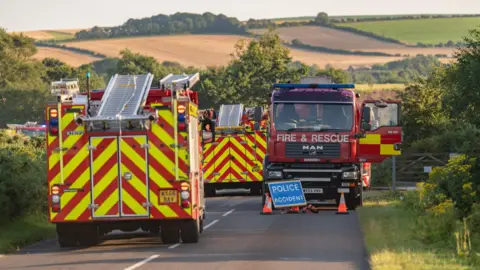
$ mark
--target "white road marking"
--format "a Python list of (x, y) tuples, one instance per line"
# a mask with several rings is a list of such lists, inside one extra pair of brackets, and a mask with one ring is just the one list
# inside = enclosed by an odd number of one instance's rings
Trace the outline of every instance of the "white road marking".
[(159, 257), (161, 255), (153, 255), (149, 257), (140, 262), (133, 265), (129, 267), (124, 269), (125, 270), (132, 270), (137, 268), (145, 264), (154, 259)]
[(210, 227), (219, 221), (220, 220), (215, 220), (213, 221), (208, 224), (204, 226), (204, 230), (208, 229)]
[(173, 249), (179, 246), (180, 246), (181, 243), (178, 243), (173, 245), (169, 247), (167, 248), (169, 249)]
[(232, 213), (235, 209), (233, 209), (227, 212), (222, 215), (224, 217)]
[[(126, 270), (132, 270), (137, 268), (145, 264), (154, 259), (159, 257), (161, 255), (152, 255), (144, 260), (127, 268), (123, 269)], [(208, 229), (210, 227), (219, 221), (218, 219), (216, 220), (214, 220), (208, 224), (204, 226), (204, 230)], [(167, 248), (169, 249), (173, 249), (181, 245), (181, 243), (177, 243)], [(231, 209), (233, 210), (229, 211), (231, 213), (235, 209)], [(228, 213), (227, 211), (226, 215)]]

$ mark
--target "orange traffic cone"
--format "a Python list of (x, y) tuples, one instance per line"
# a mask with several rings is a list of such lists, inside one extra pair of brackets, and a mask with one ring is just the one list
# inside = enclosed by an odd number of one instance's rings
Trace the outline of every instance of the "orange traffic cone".
[(289, 209), (287, 213), (299, 213), (300, 211), (299, 207), (297, 206), (293, 207), (291, 207), (290, 210)]
[(340, 202), (338, 208), (338, 212), (337, 210), (336, 214), (350, 214), (347, 211), (347, 209), (344, 196), (343, 191), (341, 194)]
[(259, 214), (264, 215), (269, 215), (273, 214), (272, 207), (272, 200), (268, 193), (266, 193), (266, 198), (264, 206), (262, 212)]

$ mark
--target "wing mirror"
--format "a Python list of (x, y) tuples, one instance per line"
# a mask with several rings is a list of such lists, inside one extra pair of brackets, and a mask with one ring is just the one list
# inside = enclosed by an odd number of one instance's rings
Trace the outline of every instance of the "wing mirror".
[(371, 123), (370, 125), (371, 119), (371, 108), (366, 106), (364, 108), (363, 106), (362, 114), (361, 129), (367, 131), (371, 130)]

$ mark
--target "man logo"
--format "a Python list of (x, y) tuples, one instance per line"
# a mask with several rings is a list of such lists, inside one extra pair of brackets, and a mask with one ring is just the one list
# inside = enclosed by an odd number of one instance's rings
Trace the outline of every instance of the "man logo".
[(303, 145), (302, 149), (306, 152), (307, 151), (311, 151), (311, 150), (315, 151), (319, 150), (323, 150), (323, 146), (319, 145), (315, 146), (316, 145)]
[(312, 156), (317, 155), (317, 151), (321, 151), (323, 150), (323, 146), (319, 145), (315, 146), (316, 145), (304, 145), (303, 144), (302, 149), (304, 153), (308, 152), (310, 156)]

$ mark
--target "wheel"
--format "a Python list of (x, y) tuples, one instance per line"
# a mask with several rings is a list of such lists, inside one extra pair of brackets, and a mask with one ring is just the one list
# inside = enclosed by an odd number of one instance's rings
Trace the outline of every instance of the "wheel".
[(204, 191), (205, 189), (205, 197), (214, 197), (216, 195), (216, 191), (214, 187), (209, 186), (205, 186)]
[(75, 231), (72, 225), (70, 224), (56, 224), (56, 228), (58, 240), (60, 247), (72, 247), (77, 245), (77, 236)]
[(179, 242), (180, 232), (178, 228), (161, 228), (161, 234), (162, 242), (165, 244), (172, 244), (177, 243)]
[(360, 188), (359, 195), (356, 200), (357, 201), (357, 205), (359, 206), (363, 206), (363, 188)]
[(189, 220), (184, 223), (183, 224), (181, 231), (181, 238), (183, 243), (197, 243), (199, 239), (200, 229), (200, 219), (196, 219), (198, 220)]
[(79, 244), (83, 246), (90, 246), (97, 245), (100, 241), (100, 235), (99, 228), (97, 225), (93, 224), (81, 224), (83, 225), (79, 227)]
[(204, 229), (204, 219), (202, 219), (204, 218), (200, 219), (200, 227), (199, 232), (202, 233)]
[(160, 227), (158, 226), (153, 226), (149, 228), (149, 232), (152, 234), (157, 235), (160, 233)]
[(359, 200), (355, 197), (354, 196), (356, 195), (351, 194), (353, 195), (347, 196), (346, 196), (345, 200), (348, 212), (349, 211), (355, 211), (357, 207), (358, 201)]

